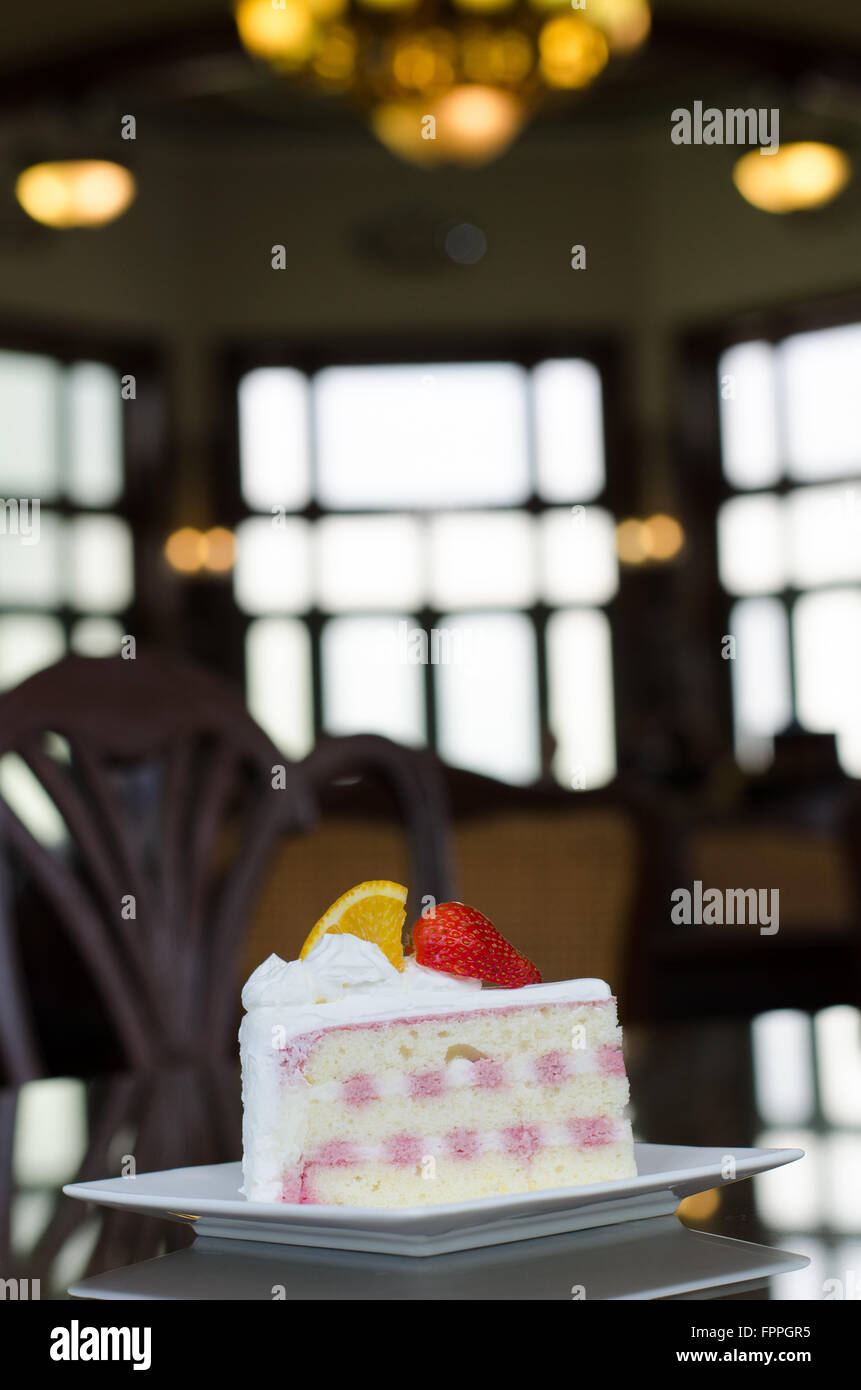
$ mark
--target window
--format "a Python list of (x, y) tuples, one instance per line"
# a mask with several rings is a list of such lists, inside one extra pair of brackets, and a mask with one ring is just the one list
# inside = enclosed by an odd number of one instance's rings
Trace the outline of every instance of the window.
[(122, 513), (125, 479), (120, 377), (112, 367), (97, 361), (65, 361), (35, 353), (0, 349), (0, 603), (0, 688), (8, 688), (59, 658), (69, 648), (95, 656), (117, 651), (124, 628), (121, 618), (132, 602), (134, 587), (132, 531)]
[(598, 368), (588, 360), (568, 358), (532, 362), (495, 361), (335, 365), (307, 374), (291, 366), (257, 366), (241, 375), (238, 387), (239, 464), (244, 515), (237, 528), (236, 602), (247, 618), (245, 657), (248, 700), (254, 715), (291, 757), (302, 757), (319, 733), (377, 732), (411, 745), (431, 744), (449, 762), (515, 783), (529, 783), (541, 776), (545, 729), (555, 740), (554, 776), (567, 787), (594, 787), (610, 781), (615, 771), (611, 641), (606, 607), (617, 590), (614, 520), (606, 508), (602, 385)]
[[(753, 1179), (758, 1218), (786, 1244), (813, 1259), (815, 1278), (808, 1273), (810, 1297), (856, 1297), (861, 1245), (861, 1198), (856, 1175), (861, 1157), (861, 1014), (849, 1005), (835, 1005), (809, 1015), (789, 1008), (761, 1015), (752, 1021), (752, 1054), (755, 1110), (761, 1128), (754, 1141), (763, 1148), (798, 1147), (805, 1149), (804, 1161)], [(777, 1278), (771, 1297), (796, 1298), (805, 1296), (798, 1276)]]
[(732, 670), (736, 750), (740, 763), (755, 769), (770, 760), (773, 737), (794, 717), (810, 731), (835, 732), (841, 764), (850, 775), (861, 776), (861, 394), (861, 323), (794, 334), (775, 342), (747, 341), (727, 349), (719, 360), (721, 456), (726, 495), (718, 511), (718, 566), (722, 588), (733, 600), (729, 629), (738, 644)]

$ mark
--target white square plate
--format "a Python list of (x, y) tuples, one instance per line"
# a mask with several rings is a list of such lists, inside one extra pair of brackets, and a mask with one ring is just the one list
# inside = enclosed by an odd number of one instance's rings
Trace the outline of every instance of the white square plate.
[(786, 1276), (810, 1264), (803, 1255), (688, 1229), (676, 1216), (666, 1216), (490, 1247), (450, 1253), (429, 1259), (200, 1237), (184, 1249), (80, 1280), (69, 1288), (71, 1296), (89, 1299), (261, 1301), (505, 1301), (697, 1299), (760, 1289), (774, 1276)]
[(68, 1185), (62, 1190), (74, 1199), (192, 1223), (200, 1236), (415, 1256), (428, 1256), (671, 1214), (686, 1196), (758, 1174), (804, 1157), (800, 1149), (704, 1148), (637, 1143), (636, 1147), (637, 1178), (415, 1208), (382, 1208), (252, 1203), (240, 1196), (241, 1165), (237, 1163), (192, 1167)]

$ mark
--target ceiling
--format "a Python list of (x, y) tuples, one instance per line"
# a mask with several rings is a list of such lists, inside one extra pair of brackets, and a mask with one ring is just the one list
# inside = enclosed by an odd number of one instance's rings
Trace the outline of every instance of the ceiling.
[[(25, 59), (71, 53), (86, 49), (88, 45), (109, 43), (145, 35), (177, 33), (197, 25), (210, 25), (230, 15), (228, 0), (121, 0), (87, 0), (70, 6), (67, 0), (40, 0), (36, 10), (27, 5), (5, 5), (0, 40), (0, 66), (7, 71)], [(653, 0), (652, 8), (658, 22), (671, 18), (753, 32), (757, 31), (786, 39), (809, 37), (820, 42), (847, 40), (861, 46), (861, 7), (853, 0), (818, 0), (814, 6), (807, 0)]]
[[(28, 125), (38, 132), (40, 120), (91, 131), (103, 119), (115, 119), (116, 103), (147, 118), (152, 135), (177, 142), (271, 136), (294, 144), (310, 140), (367, 141), (371, 139), (342, 98), (313, 94), (298, 83), (274, 77), (264, 65), (252, 62), (239, 46), (228, 0), (91, 0), (71, 6), (67, 0), (40, 0), (38, 7), (6, 6), (0, 38), (0, 130), (18, 138)], [(585, 95), (553, 101), (526, 137), (534, 140), (577, 121), (598, 124), (666, 119), (668, 104), (694, 96), (713, 101), (718, 93), (745, 92), (764, 82), (779, 87), (782, 106), (845, 120), (861, 134), (861, 4), (851, 0), (723, 0), (653, 0), (653, 33), (644, 48), (630, 59), (615, 62)]]

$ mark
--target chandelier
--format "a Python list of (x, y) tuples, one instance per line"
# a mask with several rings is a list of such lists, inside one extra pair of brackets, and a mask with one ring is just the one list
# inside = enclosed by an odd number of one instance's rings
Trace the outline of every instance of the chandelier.
[(278, 72), (324, 91), (344, 94), (356, 103), (379, 140), (400, 157), (422, 165), (483, 163), (502, 153), (541, 104), (556, 95), (580, 91), (592, 83), (613, 55), (631, 53), (646, 39), (651, 21), (648, 0), (235, 0), (235, 18), (244, 48)]

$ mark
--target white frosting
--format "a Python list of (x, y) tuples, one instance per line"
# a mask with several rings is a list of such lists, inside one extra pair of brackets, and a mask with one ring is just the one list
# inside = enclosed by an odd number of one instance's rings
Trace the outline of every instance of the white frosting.
[(278, 1201), (281, 1175), (287, 1166), (300, 1163), (306, 1126), (308, 1085), (299, 1071), (287, 1073), (279, 1064), (283, 1049), (291, 1042), (324, 1029), (365, 1021), (386, 1021), (441, 1015), (466, 1009), (505, 1009), (519, 1005), (604, 1000), (612, 998), (607, 983), (592, 978), (504, 989), (483, 989), (480, 981), (425, 968), (409, 957), (399, 972), (376, 945), (347, 934), (326, 933), (304, 959), (288, 962), (273, 954), (252, 973), (241, 994), (246, 1013), (239, 1031), (243, 1087), (243, 1140), (244, 1192), (261, 1201)]
[(352, 1000), (368, 994), (441, 993), (473, 992), (481, 989), (481, 981), (452, 975), (422, 967), (411, 957), (406, 958), (402, 972), (396, 969), (377, 945), (348, 934), (326, 933), (304, 959), (288, 962), (273, 953), (250, 976), (242, 991), (242, 1002), (246, 1011), (267, 1006), (298, 1007), (342, 1001), (348, 997)]

